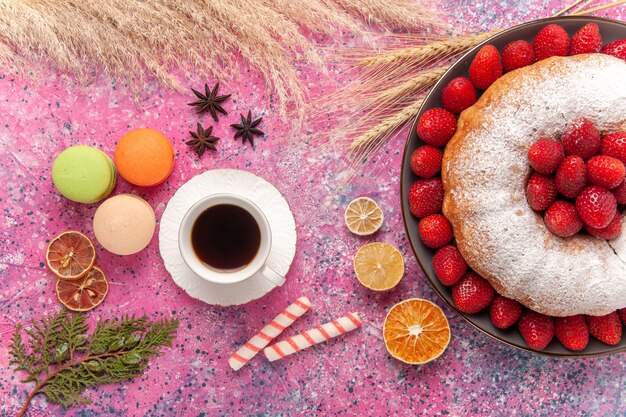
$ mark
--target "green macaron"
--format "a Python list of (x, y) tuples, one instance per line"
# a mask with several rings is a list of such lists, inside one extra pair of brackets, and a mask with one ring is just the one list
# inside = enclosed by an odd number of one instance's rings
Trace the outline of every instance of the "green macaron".
[(54, 161), (52, 169), (52, 176), (53, 182), (59, 193), (70, 200), (82, 203), (95, 203), (105, 198), (114, 188), (116, 181), (116, 173), (114, 165), (110, 157), (103, 152), (95, 148), (87, 146), (74, 146), (64, 150)]

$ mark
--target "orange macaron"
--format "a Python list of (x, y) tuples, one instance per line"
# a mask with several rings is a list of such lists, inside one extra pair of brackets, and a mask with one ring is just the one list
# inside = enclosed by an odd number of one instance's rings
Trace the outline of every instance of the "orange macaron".
[(114, 156), (115, 164), (120, 175), (128, 182), (138, 186), (149, 187), (158, 185), (165, 181), (171, 173), (174, 165), (174, 150), (169, 140), (161, 133), (155, 130), (146, 128), (139, 128), (128, 132), (122, 137), (117, 145)]

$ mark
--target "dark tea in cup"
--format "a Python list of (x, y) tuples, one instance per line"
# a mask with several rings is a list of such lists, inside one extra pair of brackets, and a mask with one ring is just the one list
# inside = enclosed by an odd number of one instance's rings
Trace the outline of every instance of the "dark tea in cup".
[(242, 268), (248, 265), (257, 256), (261, 243), (261, 230), (253, 215), (240, 206), (229, 204), (218, 204), (208, 208), (199, 215), (193, 224), (191, 236), (192, 247), (198, 259), (210, 267), (221, 270), (229, 270)]

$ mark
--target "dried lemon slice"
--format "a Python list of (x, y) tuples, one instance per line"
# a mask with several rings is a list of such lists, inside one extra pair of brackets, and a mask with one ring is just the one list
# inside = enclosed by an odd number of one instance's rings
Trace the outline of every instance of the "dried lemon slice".
[(386, 243), (375, 242), (362, 246), (356, 253), (353, 263), (355, 273), (357, 278), (361, 284), (370, 289), (377, 291), (382, 291), (390, 289), (396, 286), (402, 278), (404, 273), (404, 262), (402, 254), (393, 246)]
[(70, 280), (80, 279), (91, 269), (95, 262), (96, 258), (96, 254), (94, 244), (87, 236), (80, 232), (76, 231), (66, 231), (54, 238), (50, 243), (46, 252), (46, 261), (48, 266), (54, 274), (63, 279)]
[(442, 311), (438, 306), (427, 300), (416, 298), (412, 298), (401, 302), (393, 306), (389, 311), (385, 319), (383, 327), (383, 336), (386, 348), (393, 357), (409, 364), (423, 364), (434, 360), (444, 352), (450, 342), (450, 328), (447, 319)]
[(109, 289), (109, 285), (104, 273), (98, 266), (94, 266), (85, 276), (77, 280), (67, 280), (59, 279), (56, 284), (57, 297), (62, 304), (69, 309), (75, 311), (87, 311), (92, 309), (99, 305), (105, 298)]
[(367, 197), (359, 197), (350, 202), (345, 211), (344, 216), (345, 224), (352, 233), (363, 236), (372, 234), (379, 230), (382, 225), (384, 218), (383, 212), (375, 201)]

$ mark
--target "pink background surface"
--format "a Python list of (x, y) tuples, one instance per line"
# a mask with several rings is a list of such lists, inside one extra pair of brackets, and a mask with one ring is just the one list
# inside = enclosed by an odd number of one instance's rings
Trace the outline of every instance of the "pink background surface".
[[(50, 169), (54, 157), (66, 147), (78, 144), (96, 146), (112, 156), (117, 140), (129, 129), (146, 126), (162, 131), (173, 142), (177, 161), (172, 175), (165, 184), (148, 190), (135, 187), (120, 179), (114, 193), (131, 192), (148, 200), (159, 217), (176, 189), (194, 175), (213, 168), (241, 168), (266, 178), (282, 192), (292, 208), (298, 227), (297, 253), (286, 284), (258, 300), (243, 306), (217, 308), (192, 299), (172, 282), (159, 256), (157, 237), (137, 256), (117, 257), (98, 247), (99, 264), (108, 274), (111, 287), (107, 300), (89, 316), (113, 317), (128, 313), (180, 318), (181, 325), (173, 347), (151, 363), (146, 374), (131, 381), (86, 391), (94, 404), (65, 411), (37, 395), (28, 415), (204, 416), (241, 415), (408, 415), (422, 414), (481, 415), (505, 413), (511, 415), (626, 415), (624, 370), (626, 354), (583, 360), (552, 359), (507, 347), (476, 331), (441, 303), (423, 275), (407, 242), (400, 211), (399, 174), (405, 135), (400, 135), (362, 169), (348, 186), (341, 188), (338, 174), (345, 166), (340, 154), (328, 147), (307, 147), (316, 134), (306, 130), (302, 139), (289, 135), (289, 126), (281, 121), (258, 74), (244, 73), (239, 81), (222, 85), (222, 91), (234, 94), (224, 106), (230, 113), (215, 124), (207, 114), (198, 118), (187, 104), (194, 97), (188, 92), (170, 92), (149, 83), (138, 107), (125, 90), (101, 76), (88, 87), (77, 86), (68, 78), (44, 66), (35, 83), (10, 73), (0, 76), (0, 229), (2, 244), (0, 258), (0, 416), (16, 414), (32, 386), (18, 382), (23, 375), (9, 371), (8, 344), (16, 323), (58, 310), (53, 278), (42, 262), (48, 240), (65, 229), (79, 229), (92, 236), (91, 220), (97, 206), (72, 203), (58, 195), (51, 184)], [(284, 333), (289, 336), (354, 310), (360, 313), (365, 325), (360, 330), (271, 364), (260, 355), (236, 374), (227, 365), (229, 355), (296, 297), (308, 295), (314, 309)], [(408, 366), (388, 356), (380, 334), (385, 313), (395, 303), (411, 297), (426, 297), (442, 306), (451, 323), (452, 339), (446, 352), (435, 362), (422, 366)], [(509, 26), (526, 20), (549, 16), (567, 2), (459, 2), (448, 0), (440, 4), (454, 26), (464, 32)], [(379, 295), (362, 287), (353, 276), (352, 258), (359, 246), (371, 241), (382, 241), (397, 245), (406, 257), (406, 276), (394, 290)], [(387, 218), (381, 231), (369, 239), (350, 234), (343, 225), (343, 211), (348, 201), (363, 194), (379, 201)], [(260, 127), (267, 134), (253, 147), (232, 139), (231, 124), (250, 108), (255, 117), (265, 117)], [(199, 159), (184, 143), (198, 120), (219, 136), (218, 151)], [(320, 96), (337, 81), (348, 81), (335, 66), (327, 78), (305, 64), (301, 66), (304, 82), (312, 87), (312, 96)], [(618, 8), (607, 15), (623, 19), (626, 13)], [(198, 89), (206, 80), (194, 79), (187, 84)]]

